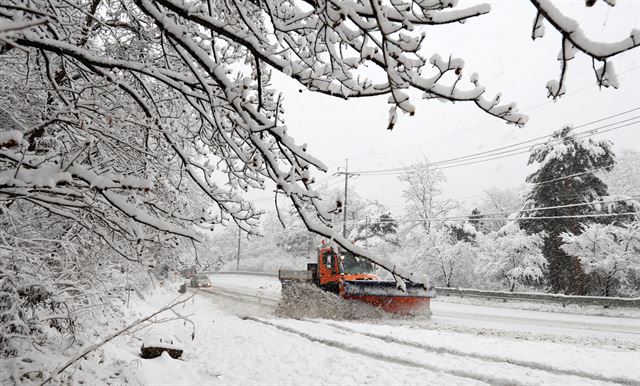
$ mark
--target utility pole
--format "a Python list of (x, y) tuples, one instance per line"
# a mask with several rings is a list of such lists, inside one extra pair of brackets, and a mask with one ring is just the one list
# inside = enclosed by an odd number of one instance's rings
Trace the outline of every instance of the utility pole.
[(238, 232), (237, 251), (237, 258), (236, 271), (239, 271), (240, 265), (240, 261), (241, 243), (241, 229), (242, 228), (238, 227)]
[(347, 204), (348, 198), (347, 194), (348, 190), (348, 180), (349, 176), (348, 169), (348, 159), (345, 159), (345, 174), (344, 172), (345, 177), (344, 194), (343, 215), (343, 237), (346, 238), (347, 236)]

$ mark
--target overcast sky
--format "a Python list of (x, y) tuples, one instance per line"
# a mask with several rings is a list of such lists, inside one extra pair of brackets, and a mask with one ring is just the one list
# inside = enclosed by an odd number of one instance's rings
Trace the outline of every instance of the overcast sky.
[[(418, 93), (412, 94), (417, 111), (414, 117), (400, 114), (399, 122), (393, 131), (386, 130), (389, 106), (385, 97), (344, 101), (303, 90), (296, 82), (276, 77), (273, 84), (283, 92), (289, 132), (299, 144), (308, 143), (308, 151), (323, 160), (329, 167), (329, 176), (348, 158), (350, 171), (391, 168), (407, 166), (424, 156), (435, 162), (507, 145), (548, 134), (567, 124), (580, 125), (640, 106), (640, 49), (621, 54), (612, 60), (621, 85), (619, 89), (597, 89), (590, 59), (580, 53), (570, 62), (567, 80), (567, 95), (555, 102), (547, 98), (546, 82), (559, 76), (559, 63), (557, 59), (561, 41), (558, 33), (547, 25), (545, 37), (534, 42), (530, 38), (535, 9), (526, 0), (509, 1), (490, 1), (492, 12), (462, 24), (427, 28), (423, 54), (429, 58), (433, 53), (464, 58), (466, 75), (477, 72), (490, 97), (501, 91), (503, 102), (517, 102), (519, 110), (529, 115), (529, 123), (522, 129), (491, 117), (470, 103), (444, 103), (432, 100), (421, 100)], [(463, 199), (470, 208), (486, 188), (494, 186), (508, 188), (521, 186), (531, 169), (526, 166), (527, 154), (444, 170), (448, 179), (444, 190), (446, 198)], [(593, 8), (586, 8), (583, 1), (557, 1), (566, 15), (578, 20), (589, 39), (601, 41), (617, 41), (629, 36), (631, 29), (640, 27), (640, 0), (619, 0), (612, 9), (599, 0)], [(403, 209), (402, 187), (396, 176), (363, 176), (350, 179), (350, 186), (367, 199), (378, 199), (399, 215)], [(640, 125), (635, 125), (594, 137), (611, 139), (616, 149), (625, 148), (640, 150)], [(270, 208), (272, 203), (268, 192), (250, 194), (260, 208)], [(460, 7), (484, 2), (460, 0)], [(640, 115), (640, 110), (617, 119)], [(593, 124), (580, 130), (586, 130), (598, 126)], [(336, 178), (328, 181), (338, 187)]]

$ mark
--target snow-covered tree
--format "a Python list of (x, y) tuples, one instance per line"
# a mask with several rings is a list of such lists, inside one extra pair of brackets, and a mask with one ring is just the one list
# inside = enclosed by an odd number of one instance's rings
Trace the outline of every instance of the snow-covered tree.
[[(332, 2), (305, 0), (222, 1), (132, 0), (0, 0), (0, 111), (12, 118), (0, 120), (0, 198), (2, 222), (25, 218), (31, 241), (15, 241), (25, 229), (11, 230), (1, 246), (11, 245), (35, 266), (51, 264), (44, 278), (74, 280), (70, 270), (59, 273), (58, 268), (72, 255), (76, 267), (95, 257), (97, 267), (114, 266), (114, 257), (105, 251), (112, 250), (126, 265), (149, 258), (151, 251), (167, 256), (179, 241), (175, 236), (200, 241), (198, 230), (209, 230), (232, 223), (248, 234), (257, 234), (259, 210), (242, 198), (245, 191), (273, 186), (290, 200), (306, 227), (325, 236), (335, 236), (332, 220), (338, 206), (321, 198), (311, 185), (313, 169), (326, 171), (326, 166), (294, 141), (285, 122), (283, 96), (270, 84), (273, 71), (289, 77), (309, 90), (338, 98), (388, 96), (390, 107), (388, 129), (397, 125), (399, 111), (413, 116), (417, 111), (409, 99), (409, 90), (421, 92), (426, 98), (469, 103), (506, 122), (522, 126), (527, 119), (511, 104), (501, 104), (499, 96), (487, 96), (477, 74), (467, 74), (463, 60), (424, 53), (425, 30), (445, 24), (457, 25), (491, 11), (486, 3), (455, 10), (457, 0), (355, 2), (351, 0)], [(561, 14), (549, 0), (531, 0), (535, 10), (534, 37), (541, 37), (545, 22), (562, 35), (562, 70), (560, 80), (547, 86), (553, 98), (563, 94), (566, 64), (576, 48), (600, 63), (594, 66), (596, 78), (602, 86), (618, 86), (609, 58), (640, 45), (637, 29), (619, 43), (597, 44), (589, 40), (571, 19)], [(28, 253), (51, 228), (55, 233), (46, 253)], [(376, 258), (337, 236), (339, 244), (371, 259)], [(86, 253), (65, 250), (71, 237)], [(399, 276), (412, 279), (411, 270), (395, 270)]]
[(521, 209), (524, 204), (524, 197), (518, 189), (501, 189), (496, 187), (492, 187), (484, 191), (478, 208), (482, 216), (486, 220), (482, 221), (480, 229), (486, 232), (494, 232), (499, 230), (510, 222), (507, 219), (510, 215)]
[(581, 226), (581, 233), (577, 234), (569, 233), (563, 233), (561, 237), (563, 242), (562, 248), (567, 254), (578, 258), (585, 273), (594, 277), (591, 281), (597, 295), (608, 296), (617, 295), (619, 286), (623, 286), (623, 292), (636, 293), (640, 290), (632, 280), (638, 277), (640, 269), (640, 221), (636, 221), (618, 226), (610, 224), (585, 224)]
[(259, 238), (266, 242), (270, 242), (266, 239), (270, 238), (276, 243), (274, 244), (288, 253), (298, 257), (311, 257), (315, 256), (317, 246), (319, 242), (318, 236), (308, 230), (300, 218), (298, 214), (293, 208), (289, 207), (288, 210), (280, 210), (278, 215), (275, 213), (268, 213), (264, 225), (264, 236)]
[(475, 241), (478, 231), (471, 220), (461, 223), (445, 224), (445, 227), (456, 241), (464, 241), (471, 242)]
[(610, 172), (601, 173), (600, 176), (607, 185), (610, 194), (618, 196), (626, 196), (632, 198), (640, 197), (640, 173), (637, 172), (640, 170), (640, 152), (630, 149), (622, 149), (616, 156), (616, 164)]
[(351, 233), (349, 237), (356, 245), (361, 246), (370, 250), (377, 256), (387, 258), (392, 258), (396, 260), (402, 252), (398, 232), (399, 228), (396, 221), (390, 212), (385, 212), (377, 216), (360, 223)]
[(443, 171), (434, 168), (430, 165), (428, 160), (426, 159), (415, 163), (410, 166), (407, 171), (398, 177), (400, 181), (406, 185), (403, 191), (403, 196), (406, 201), (406, 210), (408, 217), (416, 218), (420, 221), (413, 224), (421, 225), (425, 232), (429, 232), (433, 225), (434, 221), (441, 221), (452, 210), (459, 206), (457, 202), (442, 197), (442, 186), (446, 181), (446, 177)]
[[(388, 211), (385, 205), (382, 204), (376, 200), (370, 200), (362, 197), (355, 189), (351, 188), (348, 191), (348, 204), (346, 209), (347, 213), (347, 235), (351, 234), (354, 230), (359, 231), (362, 225), (368, 223), (372, 224), (378, 220), (376, 218)], [(328, 191), (325, 195), (336, 199), (342, 201), (344, 196), (344, 190), (338, 189)], [(342, 222), (343, 217), (337, 215), (336, 220), (338, 224)], [(349, 235), (348, 239), (353, 240)]]
[(495, 280), (502, 281), (511, 292), (515, 290), (517, 285), (534, 285), (540, 283), (543, 279), (547, 262), (542, 253), (542, 247), (544, 243), (543, 234), (528, 234), (514, 222), (510, 222), (499, 231), (480, 236), (477, 240), (479, 251), (479, 258), (477, 272), (491, 282)]
[(474, 226), (475, 229), (479, 230), (483, 230), (484, 226), (485, 226), (483, 220), (484, 216), (478, 208), (474, 208), (469, 215), (468, 218), (469, 223)]
[[(606, 184), (598, 177), (598, 172), (604, 170), (612, 170), (615, 160), (610, 141), (591, 139), (575, 133), (569, 126), (555, 132), (551, 138), (543, 144), (532, 148), (528, 164), (538, 164), (538, 169), (526, 179), (532, 186), (525, 205), (525, 209), (520, 215), (522, 227), (531, 233), (547, 232), (543, 252), (548, 262), (548, 281), (553, 291), (580, 294), (586, 293), (586, 279), (581, 265), (577, 258), (567, 255), (561, 248), (561, 234), (567, 232), (579, 235), (582, 223), (619, 221), (628, 220), (628, 216), (597, 217), (600, 214), (617, 211), (630, 212), (628, 205), (624, 202), (603, 204), (602, 201), (611, 201), (608, 195)], [(596, 215), (596, 217), (576, 217)]]
[[(429, 233), (425, 233), (421, 228), (415, 227), (408, 230), (404, 237), (403, 247), (394, 261), (400, 266), (411, 266), (416, 272), (428, 275), (436, 286), (454, 287), (459, 286), (468, 287), (475, 284), (475, 276), (474, 272), (477, 254), (477, 249), (471, 241), (458, 239), (456, 230), (463, 227), (449, 227), (441, 226), (432, 228)], [(467, 223), (466, 228), (468, 234), (472, 233), (473, 226)]]
[[(284, 122), (283, 98), (270, 84), (272, 70), (292, 78), (309, 90), (340, 98), (387, 95), (391, 106), (387, 128), (397, 125), (399, 111), (411, 115), (417, 113), (407, 91), (418, 90), (427, 98), (471, 103), (491, 115), (520, 126), (527, 120), (512, 104), (502, 105), (498, 97), (487, 97), (477, 74), (467, 74), (463, 60), (433, 54), (427, 59), (422, 52), (426, 29), (445, 24), (457, 24), (490, 12), (486, 3), (455, 10), (457, 1), (395, 2), (336, 2), (328, 6), (323, 2), (306, 1), (280, 2), (271, 0), (242, 2), (151, 0), (127, 0), (118, 2), (74, 0), (20, 0), (0, 3), (0, 69), (13, 93), (27, 96), (29, 110), (26, 129), (3, 132), (0, 143), (9, 149), (2, 154), (0, 168), (4, 174), (1, 195), (30, 201), (56, 215), (76, 222), (89, 212), (100, 226), (88, 226), (106, 241), (112, 232), (128, 242), (153, 242), (155, 230), (197, 239), (191, 225), (207, 228), (232, 221), (248, 233), (255, 232), (257, 211), (240, 197), (239, 191), (264, 188), (270, 181), (292, 201), (308, 228), (327, 236), (334, 232), (329, 223), (333, 206), (322, 202), (310, 186), (312, 168), (327, 170), (322, 162), (294, 143)], [(589, 40), (576, 24), (548, 1), (531, 0), (536, 13), (533, 37), (541, 37), (545, 22), (561, 33), (563, 52), (561, 79), (548, 87), (553, 98), (563, 94), (566, 64), (575, 48), (602, 64), (595, 65), (597, 79), (602, 86), (618, 86), (609, 58), (640, 45), (637, 30), (618, 43), (598, 44)], [(208, 206), (184, 210), (160, 192), (161, 188), (180, 194), (187, 183), (211, 201)], [(351, 248), (346, 239), (336, 239), (346, 248)]]
[(47, 211), (24, 202), (16, 202), (9, 206), (0, 204), (0, 358), (24, 355), (33, 371), (40, 371), (45, 366), (50, 366), (51, 362), (42, 363), (43, 356), (30, 356), (34, 349), (47, 350), (51, 342), (73, 342), (81, 331), (91, 326), (98, 328), (118, 312), (117, 308), (125, 298), (125, 288), (133, 289), (135, 294), (148, 287), (159, 278), (154, 275), (157, 266), (156, 261), (169, 262), (170, 249), (140, 249), (138, 257), (140, 262), (123, 259), (97, 235), (72, 222), (59, 221), (56, 217), (50, 216)]

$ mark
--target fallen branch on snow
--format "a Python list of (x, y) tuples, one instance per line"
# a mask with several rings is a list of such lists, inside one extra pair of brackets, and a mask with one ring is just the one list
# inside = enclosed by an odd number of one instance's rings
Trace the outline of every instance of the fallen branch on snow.
[(43, 386), (52, 380), (54, 376), (58, 375), (71, 365), (91, 352), (97, 349), (116, 337), (136, 326), (144, 322), (165, 311), (170, 310), (177, 305), (185, 303), (196, 295), (198, 291), (197, 290), (188, 297), (179, 301), (174, 300), (157, 311), (143, 318), (137, 320), (120, 330), (110, 335), (99, 343), (90, 346), (78, 355), (69, 360), (65, 364), (53, 371), (51, 375), (40, 383), (40, 386)]

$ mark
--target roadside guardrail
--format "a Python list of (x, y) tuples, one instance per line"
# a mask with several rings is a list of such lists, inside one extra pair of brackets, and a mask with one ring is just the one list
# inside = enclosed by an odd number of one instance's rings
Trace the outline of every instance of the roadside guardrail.
[[(540, 293), (518, 292), (496, 291), (472, 289), (441, 287), (436, 287), (436, 296), (447, 296), (468, 297), (497, 300), (510, 301), (522, 301), (560, 304), (564, 306), (571, 304), (578, 305), (582, 305), (601, 306), (606, 308), (613, 307), (633, 307), (640, 308), (640, 298), (624, 298), (616, 297), (586, 296)], [(242, 271), (209, 271), (211, 272), (201, 272), (205, 274), (238, 275), (247, 275), (273, 277), (278, 277), (278, 273)]]
[(552, 303), (561, 304), (565, 306), (569, 304), (582, 305), (593, 305), (607, 307), (640, 307), (640, 298), (630, 298), (591, 296), (566, 295), (562, 294), (532, 293), (482, 290), (440, 287), (436, 287), (436, 294), (439, 296), (447, 296), (470, 297), (489, 299), (496, 299), (505, 301), (532, 301), (544, 303)]
[(278, 277), (277, 273), (260, 272), (246, 271), (204, 271), (199, 273), (207, 274), (211, 274), (216, 275), (216, 274), (227, 275), (250, 275), (255, 276)]

